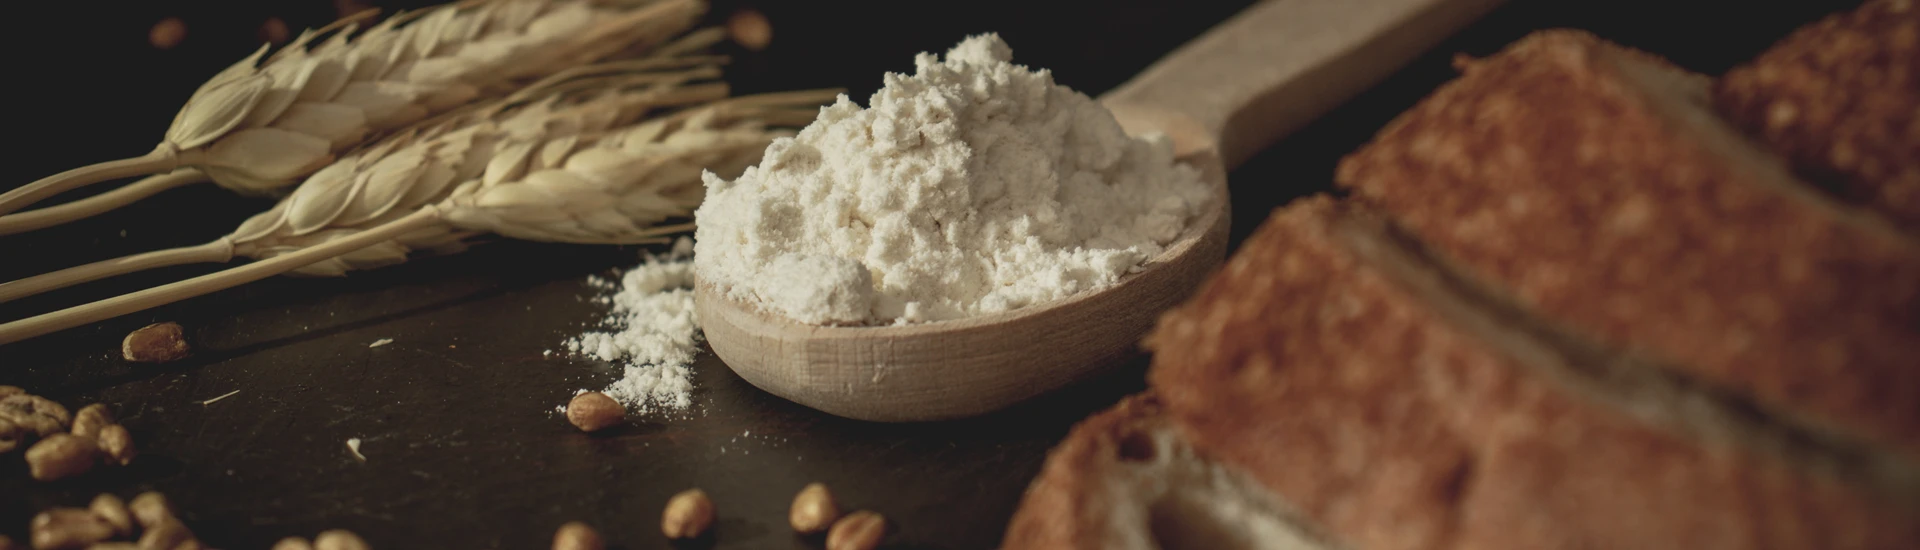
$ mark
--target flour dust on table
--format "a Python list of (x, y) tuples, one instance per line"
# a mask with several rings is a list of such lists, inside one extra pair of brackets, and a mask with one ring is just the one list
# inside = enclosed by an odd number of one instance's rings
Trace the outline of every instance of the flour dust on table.
[(622, 369), (622, 377), (600, 391), (624, 405), (632, 415), (685, 411), (692, 405), (692, 380), (690, 367), (699, 349), (700, 332), (693, 304), (691, 267), (692, 242), (682, 236), (665, 256), (648, 253), (642, 264), (625, 271), (617, 281), (595, 276), (589, 283), (605, 293), (594, 300), (611, 307), (601, 324), (605, 330), (589, 331), (568, 339), (564, 345), (572, 354), (614, 363)]
[(928, 52), (917, 55), (914, 75), (889, 73), (865, 110), (843, 95), (793, 138), (776, 138), (757, 165), (730, 182), (706, 172), (707, 198), (696, 214), (696, 267), (702, 278), (734, 300), (810, 325), (895, 325), (966, 318), (1048, 303), (1111, 285), (1156, 256), (1194, 220), (1213, 194), (1194, 168), (1175, 162), (1172, 145), (1163, 135), (1129, 137), (1108, 110), (1088, 96), (1055, 83), (1050, 72), (1012, 64), (1010, 46), (994, 33), (966, 38), (941, 59)]

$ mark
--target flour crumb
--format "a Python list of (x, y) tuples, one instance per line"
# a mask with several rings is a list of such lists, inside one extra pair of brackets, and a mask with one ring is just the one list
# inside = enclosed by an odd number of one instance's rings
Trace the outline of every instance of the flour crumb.
[(664, 257), (648, 253), (642, 264), (625, 271), (616, 282), (595, 276), (589, 278), (589, 285), (609, 293), (595, 298), (596, 302), (610, 304), (611, 310), (601, 324), (610, 330), (586, 332), (566, 341), (564, 347), (572, 354), (614, 363), (622, 368), (622, 377), (600, 391), (624, 405), (630, 414), (648, 414), (687, 410), (692, 404), (692, 375), (690, 367), (699, 348), (700, 332), (694, 313), (691, 268), (692, 241), (682, 236)]
[(376, 348), (390, 344), (395, 341), (391, 338), (382, 338), (373, 342), (368, 345), (369, 348)]
[(895, 325), (973, 317), (1055, 301), (1114, 284), (1163, 252), (1215, 197), (1196, 169), (1176, 162), (1171, 142), (1164, 135), (1128, 136), (1110, 111), (1088, 96), (1055, 83), (1050, 72), (1012, 64), (1012, 49), (994, 33), (968, 37), (940, 59), (930, 52), (916, 55), (914, 75), (889, 73), (865, 109), (842, 95), (796, 136), (773, 140), (758, 163), (730, 182), (711, 172), (702, 175), (709, 194), (697, 212), (695, 265), (702, 278), (734, 298), (802, 323), (817, 325)]
[(360, 462), (366, 462), (367, 458), (360, 450), (362, 439), (355, 437), (357, 438), (350, 438), (345, 442), (352, 455)]

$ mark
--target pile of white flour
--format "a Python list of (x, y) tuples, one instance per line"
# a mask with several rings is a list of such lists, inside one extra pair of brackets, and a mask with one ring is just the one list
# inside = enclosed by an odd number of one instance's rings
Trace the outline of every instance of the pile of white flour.
[(682, 236), (665, 258), (648, 254), (642, 264), (624, 272), (617, 284), (597, 277), (590, 281), (597, 287), (613, 293), (595, 299), (612, 307), (602, 324), (611, 330), (588, 332), (568, 340), (565, 345), (573, 353), (621, 365), (623, 377), (600, 391), (622, 403), (633, 414), (686, 410), (692, 403), (692, 381), (689, 367), (699, 349), (700, 332), (693, 303), (691, 264), (692, 242)]
[(865, 110), (843, 95), (795, 137), (774, 140), (760, 163), (730, 183), (706, 172), (707, 198), (697, 212), (696, 267), (703, 278), (738, 299), (807, 324), (897, 324), (965, 318), (1043, 303), (1109, 285), (1150, 258), (1181, 233), (1212, 196), (1195, 169), (1174, 162), (1171, 144), (1162, 136), (1128, 137), (1108, 110), (1085, 95), (1054, 83), (1050, 72), (1012, 64), (1010, 47), (995, 34), (967, 37), (941, 60), (926, 52), (915, 57), (916, 75), (888, 74)]

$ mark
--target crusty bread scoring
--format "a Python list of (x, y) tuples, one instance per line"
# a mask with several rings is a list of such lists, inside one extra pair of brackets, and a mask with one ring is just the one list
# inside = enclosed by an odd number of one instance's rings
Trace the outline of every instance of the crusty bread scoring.
[(1043, 549), (1130, 550), (1329, 550), (1333, 548), (1292, 518), (1277, 498), (1242, 473), (1197, 456), (1164, 416), (1159, 401), (1149, 392), (1125, 398), (1120, 403), (1077, 424), (1065, 440), (1052, 450), (1041, 474), (1033, 481), (1009, 526), (1003, 550)]
[(1732, 121), (1793, 161), (1795, 169), (1806, 177), (1838, 192), (1842, 197), (1888, 216), (1912, 234), (1920, 235), (1920, 4), (1912, 0), (1870, 0), (1851, 12), (1836, 14), (1797, 30), (1748, 63), (1729, 71), (1715, 83), (1716, 108)]
[(1578, 388), (1580, 369), (1564, 363), (1580, 361), (1521, 327), (1443, 289), (1443, 275), (1356, 219), (1329, 198), (1315, 196), (1274, 214), (1190, 301), (1165, 315), (1153, 335), (1152, 385), (1198, 453), (1245, 470), (1350, 547), (1368, 550), (1500, 548), (1920, 548), (1911, 487), (1890, 490), (1837, 469), (1821, 469), (1734, 438), (1708, 438), (1641, 419), (1640, 414)]
[(1464, 63), (1464, 74), (1392, 122), (1374, 141), (1341, 162), (1337, 180), (1473, 274), (1505, 289), (1535, 311), (1597, 337), (1602, 343), (1655, 356), (1711, 384), (1748, 396), (1775, 414), (1798, 416), (1835, 434), (1897, 447), (1910, 457), (1920, 457), (1920, 245), (1887, 222), (1827, 198), (1792, 177), (1784, 165), (1712, 114), (1708, 104), (1708, 80), (1673, 67), (1649, 54), (1608, 44), (1582, 31), (1536, 32), (1488, 59)]

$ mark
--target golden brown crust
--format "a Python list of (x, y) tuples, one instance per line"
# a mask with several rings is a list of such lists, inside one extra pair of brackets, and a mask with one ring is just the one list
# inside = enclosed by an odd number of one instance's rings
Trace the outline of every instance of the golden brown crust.
[(1149, 392), (1127, 397), (1117, 404), (1076, 424), (1065, 439), (1050, 451), (1043, 469), (1027, 489), (1007, 530), (1002, 550), (1036, 549), (1105, 548), (1113, 546), (1106, 541), (1114, 503), (1108, 498), (1103, 487), (1108, 481), (1103, 477), (1121, 454), (1121, 444), (1130, 437), (1155, 430), (1164, 420), (1158, 400)]
[(1850, 219), (1848, 210), (1765, 178), (1769, 166), (1710, 147), (1702, 130), (1677, 120), (1622, 68), (1650, 56), (1602, 42), (1588, 33), (1562, 30), (1537, 32), (1493, 57), (1469, 64), (1464, 74), (1391, 123), (1373, 142), (1340, 163), (1338, 183), (1386, 211), (1428, 243), (1545, 316), (1591, 334), (1604, 343), (1653, 355), (1772, 408), (1804, 415), (1815, 425), (1920, 455), (1920, 246), (1875, 219)]
[(1911, 233), (1920, 234), (1920, 9), (1913, 0), (1870, 0), (1851, 12), (1835, 14), (1797, 30), (1749, 62), (1730, 71), (1715, 83), (1716, 106), (1724, 115), (1789, 159), (1803, 176), (1836, 189), (1843, 198), (1883, 213)]
[(1578, 397), (1441, 318), (1393, 278), (1358, 258), (1330, 232), (1341, 206), (1323, 196), (1302, 200), (1274, 214), (1188, 302), (1166, 314), (1156, 328), (1152, 385), (1197, 451), (1244, 469), (1352, 547), (1368, 550), (1500, 548), (1910, 548), (1920, 542), (1913, 510), (1895, 508), (1857, 487), (1733, 447), (1709, 445), (1631, 420), (1619, 411)]

